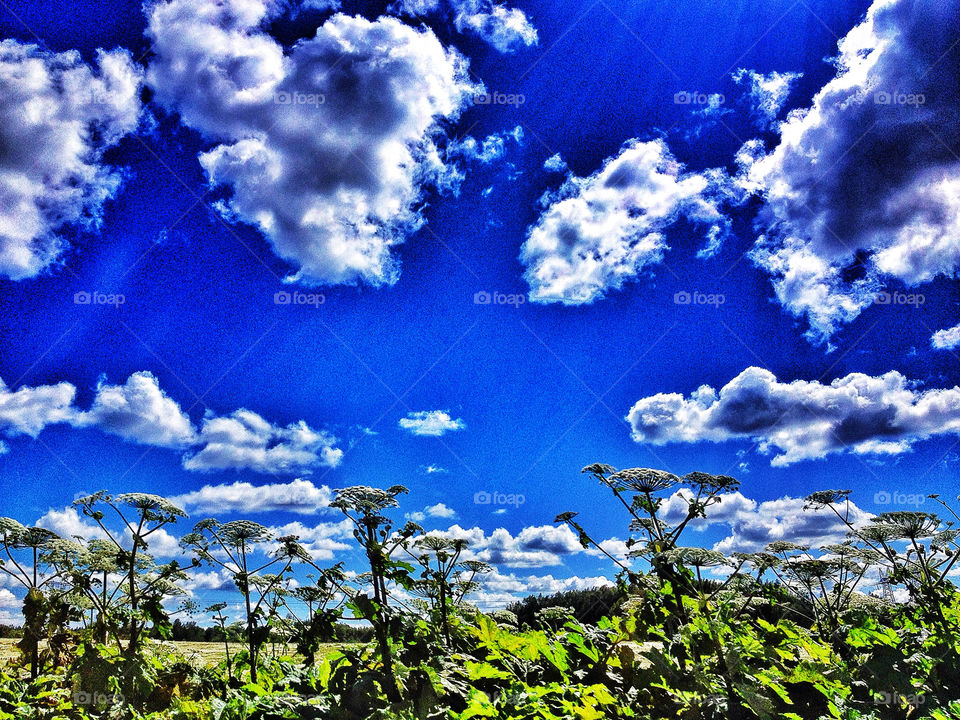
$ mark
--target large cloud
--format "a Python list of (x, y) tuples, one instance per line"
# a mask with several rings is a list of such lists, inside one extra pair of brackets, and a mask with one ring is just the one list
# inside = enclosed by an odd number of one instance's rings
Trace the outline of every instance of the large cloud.
[(556, 193), (546, 195), (542, 201), (544, 209), (536, 224), (529, 229), (519, 257), (526, 268), (524, 276), (531, 289), (530, 298), (537, 303), (560, 302), (570, 305), (590, 303), (638, 276), (644, 270), (661, 262), (668, 245), (664, 232), (681, 217), (705, 227), (708, 240), (702, 253), (711, 254), (716, 251), (728, 229), (728, 220), (718, 208), (726, 188), (725, 176), (717, 170), (700, 173), (685, 173), (661, 139), (644, 142), (635, 139), (627, 142), (616, 157), (608, 159), (600, 170), (586, 177), (570, 176)]
[(815, 95), (811, 108), (792, 112), (780, 127), (781, 141), (771, 153), (753, 158), (744, 182), (761, 191), (766, 203), (757, 221), (765, 230), (753, 255), (756, 263), (772, 275), (777, 298), (790, 313), (808, 316), (811, 338), (822, 341), (870, 304), (880, 283), (891, 277), (913, 286), (956, 271), (960, 260), (960, 161), (953, 147), (960, 132), (960, 65), (957, 61), (956, 29), (960, 20), (960, 2), (916, 3), (905, 0), (876, 0), (861, 23), (840, 42), (836, 76)]
[(639, 400), (626, 415), (635, 441), (654, 444), (749, 439), (759, 442), (761, 451), (775, 453), (771, 465), (784, 466), (800, 460), (819, 458), (831, 453), (847, 451), (860, 454), (893, 454), (908, 451), (915, 442), (938, 435), (960, 434), (960, 388), (922, 390), (895, 370), (878, 377), (854, 373), (825, 384), (814, 381), (780, 382), (770, 371), (750, 366), (718, 391), (704, 384), (687, 398), (677, 393), (662, 393)]
[(271, 242), (276, 253), (300, 268), (294, 277), (307, 283), (394, 283), (399, 271), (390, 249), (423, 221), (419, 210), (425, 185), (441, 181), (448, 170), (438, 149), (439, 121), (456, 118), (479, 89), (468, 77), (466, 60), (454, 50), (446, 50), (430, 30), (416, 30), (389, 16), (372, 21), (337, 13), (318, 28), (313, 38), (300, 41), (288, 51), (258, 28), (269, 6), (262, 0), (172, 0), (152, 7), (147, 30), (155, 53), (147, 78), (161, 104), (180, 113), (183, 122), (218, 144), (199, 157), (212, 185), (229, 187), (230, 197), (219, 206), (226, 216), (258, 226)]
[(240, 409), (225, 417), (210, 416), (205, 419), (199, 436), (200, 450), (184, 457), (183, 465), (186, 469), (205, 471), (231, 469), (250, 469), (265, 473), (283, 473), (300, 472), (318, 465), (333, 467), (339, 464), (343, 451), (335, 447), (337, 438), (324, 431), (315, 430), (302, 421), (283, 427), (271, 423), (252, 411)]
[(258, 486), (245, 482), (238, 481), (231, 484), (209, 485), (171, 499), (186, 509), (209, 513), (224, 512), (237, 512), (252, 513), (276, 511), (284, 511), (302, 514), (314, 514), (328, 508), (333, 492), (325, 485), (318, 487), (308, 480), (297, 479), (287, 483), (276, 483)]
[(56, 234), (64, 225), (75, 224), (91, 229), (99, 224), (104, 203), (116, 192), (121, 178), (117, 173), (101, 163), (104, 151), (137, 127), (140, 108), (139, 94), (142, 72), (125, 50), (98, 51), (96, 70), (85, 64), (76, 50), (54, 54), (14, 40), (0, 41), (0, 145), (4, 157), (0, 172), (0, 273), (16, 280), (35, 276), (60, 258), (65, 242)]

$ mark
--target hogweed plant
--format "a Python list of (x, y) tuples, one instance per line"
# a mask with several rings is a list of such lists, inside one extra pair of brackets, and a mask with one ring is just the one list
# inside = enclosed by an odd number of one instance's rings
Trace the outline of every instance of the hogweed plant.
[[(51, 641), (57, 633), (56, 627), (64, 623), (58, 620), (67, 610), (62, 601), (62, 593), (51, 592), (67, 571), (64, 563), (58, 564), (54, 560), (66, 560), (68, 555), (83, 550), (77, 544), (63, 539), (51, 531), (40, 527), (26, 527), (11, 518), (0, 518), (0, 542), (5, 558), (0, 558), (0, 570), (28, 591), (23, 601), (24, 631), (19, 646), (30, 659), (30, 678), (36, 678), (41, 670), (40, 642), (52, 632)], [(57, 661), (57, 643), (47, 644), (52, 663)], [(63, 620), (73, 619), (66, 616)]]
[(372, 597), (360, 592), (351, 599), (351, 608), (372, 625), (384, 676), (384, 687), (387, 697), (393, 702), (399, 701), (401, 696), (394, 667), (391, 635), (395, 633), (397, 619), (390, 606), (388, 582), (392, 582), (407, 590), (413, 589), (412, 565), (392, 557), (423, 529), (410, 521), (395, 533), (392, 522), (385, 512), (398, 506), (397, 496), (409, 492), (404, 486), (395, 485), (385, 490), (366, 486), (354, 486), (338, 490), (330, 506), (341, 511), (353, 524), (353, 537), (363, 550), (369, 566), (369, 581), (372, 591)]
[[(280, 586), (293, 569), (294, 563), (311, 560), (309, 555), (294, 536), (286, 536), (277, 539), (273, 550), (266, 553), (257, 552), (274, 538), (272, 532), (264, 526), (248, 520), (239, 520), (221, 523), (214, 519), (206, 519), (196, 524), (192, 532), (181, 539), (181, 546), (194, 553), (199, 561), (221, 569), (230, 574), (244, 601), (246, 639), (251, 681), (257, 683), (259, 651), (269, 638), (269, 630), (264, 610), (274, 588)], [(268, 556), (258, 564), (257, 554)]]
[[(113, 496), (104, 491), (75, 500), (73, 505), (97, 524), (104, 537), (116, 551), (114, 572), (120, 577), (112, 596), (122, 591), (125, 595), (123, 604), (112, 606), (119, 618), (110, 619), (108, 612), (111, 608), (103, 606), (106, 578), (100, 592), (102, 624), (107, 626), (121, 622), (128, 637), (125, 652), (129, 659), (135, 658), (139, 652), (144, 628), (150, 623), (162, 633), (168, 630), (169, 618), (162, 603), (170, 594), (177, 594), (176, 583), (185, 577), (178, 561), (158, 565), (148, 553), (150, 537), (186, 516), (185, 512), (165, 498), (147, 493), (126, 493)], [(119, 534), (112, 530), (105, 521), (108, 511), (122, 522), (123, 531)], [(90, 587), (83, 589), (94, 603), (96, 595)]]

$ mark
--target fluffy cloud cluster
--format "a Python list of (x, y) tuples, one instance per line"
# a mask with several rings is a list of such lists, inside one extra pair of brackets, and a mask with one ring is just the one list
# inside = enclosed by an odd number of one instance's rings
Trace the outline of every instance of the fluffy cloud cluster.
[(288, 473), (305, 471), (317, 466), (336, 467), (344, 452), (336, 446), (338, 439), (328, 432), (313, 429), (303, 421), (281, 426), (271, 423), (252, 411), (240, 409), (227, 416), (207, 415), (198, 433), (181, 407), (162, 390), (156, 377), (148, 372), (135, 372), (121, 385), (110, 385), (104, 380), (99, 381), (90, 410), (83, 411), (74, 404), (77, 389), (68, 382), (36, 387), (21, 387), (13, 392), (0, 378), (0, 432), (8, 436), (25, 435), (35, 437), (48, 425), (64, 423), (79, 428), (94, 427), (136, 444), (184, 450), (183, 466), (189, 470), (247, 469), (264, 473)]
[(557, 302), (572, 305), (590, 303), (638, 276), (644, 269), (661, 262), (668, 247), (665, 231), (681, 217), (706, 228), (707, 241), (702, 255), (717, 252), (730, 223), (719, 208), (728, 184), (724, 175), (718, 171), (687, 173), (673, 157), (665, 143), (659, 139), (643, 142), (635, 139), (627, 142), (616, 157), (608, 159), (601, 169), (586, 177), (569, 176), (559, 190), (543, 197), (544, 209), (536, 224), (529, 229), (520, 254), (521, 261), (526, 268), (524, 276), (531, 289), (530, 298), (540, 303)]
[(429, 534), (456, 539), (466, 539), (469, 543), (465, 558), (476, 559), (495, 565), (524, 568), (551, 566), (563, 564), (563, 557), (584, 551), (576, 536), (568, 526), (535, 526), (525, 527), (515, 536), (503, 528), (498, 528), (489, 533), (478, 527), (467, 529), (454, 524), (447, 531), (436, 531)]
[(4, 98), (0, 112), (0, 145), (3, 149), (3, 164), (0, 168), (0, 273), (16, 280), (35, 276), (60, 258), (65, 244), (56, 234), (65, 224), (93, 228), (99, 224), (104, 203), (115, 194), (121, 180), (117, 173), (102, 163), (103, 152), (137, 127), (140, 110), (140, 88), (142, 72), (125, 50), (98, 51), (95, 70), (83, 62), (78, 52), (51, 53), (15, 40), (0, 41), (0, 94)]
[(454, 25), (459, 32), (470, 32), (479, 36), (502, 53), (513, 52), (525, 46), (537, 45), (538, 34), (536, 29), (521, 10), (505, 6), (490, 0), (448, 0), (442, 4), (440, 0), (400, 0), (390, 7), (392, 12), (405, 15), (423, 15), (437, 13), (443, 5), (447, 6), (454, 16)]
[(880, 283), (891, 277), (911, 285), (954, 273), (960, 265), (960, 161), (950, 146), (960, 132), (960, 72), (952, 29), (960, 22), (960, 1), (918, 4), (904, 0), (875, 0), (864, 20), (840, 41), (836, 76), (817, 93), (810, 108), (791, 112), (779, 127), (780, 143), (770, 154), (757, 154), (747, 168), (745, 182), (760, 191), (766, 203), (757, 221), (765, 230), (753, 255), (755, 262), (772, 276), (778, 300), (791, 313), (808, 317), (811, 338), (822, 341), (869, 305)]
[(106, 533), (96, 524), (87, 520), (73, 507), (68, 507), (60, 510), (51, 509), (38, 519), (35, 526), (45, 528), (64, 538), (72, 538), (79, 537), (85, 540), (98, 539), (106, 539)]
[(782, 467), (801, 460), (820, 458), (828, 454), (847, 451), (860, 454), (893, 454), (907, 452), (916, 441), (939, 435), (960, 434), (960, 388), (921, 390), (895, 370), (876, 377), (855, 372), (826, 384), (814, 381), (780, 382), (770, 371), (750, 366), (718, 391), (705, 384), (687, 397), (677, 393), (662, 393), (639, 400), (626, 415), (635, 441), (654, 444), (749, 439), (758, 443), (762, 452), (775, 453), (770, 464)]
[(425, 186), (440, 183), (448, 170), (435, 141), (441, 133), (439, 121), (456, 119), (480, 88), (469, 79), (466, 60), (454, 50), (446, 49), (431, 31), (414, 29), (391, 17), (368, 20), (336, 13), (317, 28), (316, 35), (286, 50), (259, 27), (270, 9), (267, 0), (173, 0), (152, 5), (147, 30), (155, 54), (146, 77), (161, 105), (178, 112), (183, 122), (217, 144), (199, 157), (211, 185), (229, 188), (229, 196), (219, 207), (227, 217), (259, 227), (277, 254), (299, 268), (294, 279), (316, 284), (357, 283), (392, 284), (399, 270), (390, 249), (422, 223), (420, 208)]
[(752, 118), (759, 129), (766, 130), (773, 124), (788, 98), (794, 83), (801, 77), (803, 73), (781, 72), (774, 71), (765, 75), (755, 71), (740, 68), (732, 76), (734, 81), (747, 86), (747, 93), (750, 101)]
[(87, 422), (126, 440), (142, 444), (163, 447), (187, 447), (195, 442), (196, 434), (189, 418), (181, 409), (179, 405), (160, 388), (157, 379), (149, 372), (138, 372), (132, 374), (124, 385), (109, 385), (103, 379), (98, 384), (94, 401), (90, 410), (82, 416), (81, 422)]
[[(801, 498), (785, 496), (778, 499), (759, 502), (736, 492), (724, 496), (721, 503), (712, 507), (705, 518), (691, 520), (690, 529), (703, 530), (712, 526), (726, 526), (730, 533), (715, 544), (713, 548), (728, 554), (735, 552), (757, 552), (773, 541), (788, 541), (815, 548), (830, 543), (840, 542), (845, 538), (847, 527), (830, 508), (805, 509), (805, 501)], [(690, 494), (688, 490), (679, 490), (664, 500), (661, 516), (669, 523), (676, 523), (685, 518)], [(848, 509), (850, 522), (856, 526), (867, 522), (870, 515), (851, 502)]]
[(462, 419), (453, 419), (448, 411), (435, 410), (433, 411), (424, 411), (410, 412), (407, 416), (399, 420), (398, 425), (412, 434), (419, 436), (441, 436), (451, 431), (463, 430), (466, 426)]
[(318, 487), (308, 480), (296, 479), (287, 483), (275, 483), (259, 486), (239, 481), (230, 484), (206, 485), (194, 491), (176, 497), (171, 500), (185, 509), (209, 513), (224, 512), (236, 512), (255, 513), (275, 511), (283, 511), (301, 514), (314, 514), (328, 508), (333, 496), (331, 489), (325, 485)]
[(265, 473), (279, 473), (296, 472), (309, 467), (319, 461), (330, 468), (339, 464), (343, 451), (335, 447), (336, 438), (327, 432), (313, 430), (303, 420), (283, 427), (271, 423), (252, 411), (240, 409), (225, 417), (209, 416), (204, 419), (199, 439), (202, 448), (184, 459), (185, 469), (203, 471), (246, 468)]

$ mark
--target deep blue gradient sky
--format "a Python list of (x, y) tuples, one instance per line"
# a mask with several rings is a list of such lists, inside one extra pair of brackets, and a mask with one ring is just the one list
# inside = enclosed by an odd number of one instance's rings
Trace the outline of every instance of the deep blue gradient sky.
[[(661, 393), (690, 394), (703, 384), (719, 389), (751, 365), (769, 370), (781, 381), (831, 381), (855, 372), (877, 377), (894, 369), (922, 388), (953, 388), (960, 379), (955, 353), (931, 348), (931, 334), (958, 323), (958, 284), (943, 274), (912, 289), (890, 276), (886, 289), (924, 293), (922, 308), (873, 305), (836, 329), (828, 346), (805, 337), (809, 324), (778, 302), (769, 274), (746, 255), (757, 239), (758, 197), (727, 207), (733, 230), (716, 256), (700, 259), (704, 228), (681, 218), (669, 229), (665, 258), (588, 305), (526, 302), (520, 307), (475, 304), (476, 292), (529, 293), (519, 249), (541, 213), (540, 196), (561, 186), (563, 175), (543, 169), (544, 160), (559, 152), (576, 178), (592, 175), (630, 139), (661, 139), (690, 173), (718, 167), (735, 174), (734, 155), (744, 142), (759, 137), (776, 147), (778, 133), (754, 126), (744, 89), (730, 77), (736, 69), (803, 73), (781, 112), (810, 106), (814, 94), (834, 77), (838, 41), (865, 16), (869, 2), (701, 2), (516, 1), (540, 35), (537, 45), (503, 54), (475, 34), (457, 33), (445, 16), (425, 20), (444, 44), (456, 46), (469, 60), (471, 76), (489, 90), (524, 95), (522, 106), (476, 105), (447, 127), (450, 137), (485, 137), (522, 128), (523, 142), (506, 141), (502, 155), (491, 163), (464, 160), (466, 176), (457, 195), (427, 190), (424, 225), (394, 249), (401, 271), (395, 285), (294, 285), (299, 291), (324, 293), (320, 307), (276, 305), (273, 297), (297, 266), (278, 257), (260, 230), (222, 217), (212, 204), (230, 191), (210, 188), (197, 156), (215, 145), (153, 101), (148, 87), (140, 128), (106, 151), (102, 163), (122, 169), (122, 186), (103, 207), (100, 229), (60, 228), (68, 247), (60, 262), (31, 278), (0, 277), (0, 376), (10, 390), (69, 382), (77, 388), (76, 407), (89, 409), (99, 380), (121, 386), (132, 373), (148, 370), (199, 429), (207, 412), (221, 416), (243, 407), (282, 427), (299, 421), (335, 435), (344, 454), (338, 466), (271, 473), (243, 470), (186, 471), (179, 451), (130, 442), (99, 430), (52, 423), (35, 436), (8, 431), (0, 461), (1, 513), (31, 523), (86, 492), (139, 490), (173, 496), (238, 480), (263, 485), (305, 477), (318, 487), (404, 484), (411, 490), (397, 516), (443, 502), (456, 518), (425, 518), (428, 528), (506, 528), (514, 537), (526, 527), (549, 525), (558, 512), (578, 509), (597, 538), (626, 537), (626, 519), (602, 489), (579, 473), (591, 462), (735, 474), (746, 497), (760, 502), (831, 487), (852, 488), (859, 507), (877, 513), (876, 492), (956, 493), (957, 433), (917, 440), (910, 451), (881, 455), (834, 454), (778, 467), (747, 438), (715, 442), (637, 443), (625, 416), (636, 401)], [(91, 64), (98, 49), (127, 48), (142, 66), (153, 56), (138, 2), (8, 2), (0, 6), (0, 35), (55, 52), (76, 49)], [(500, 571), (568, 576), (613, 576), (608, 564), (590, 555), (563, 552), (562, 564)], [(407, 413), (440, 409), (466, 426), (438, 437), (413, 435), (397, 424)], [(306, 10), (274, 21), (269, 31), (285, 45), (311, 36), (331, 12)], [(714, 122), (673, 99), (681, 91), (724, 94), (727, 113)], [(473, 498), (482, 490), (523, 494), (525, 504), (498, 514)], [(249, 516), (266, 524), (332, 522), (336, 515), (265, 512)], [(122, 307), (75, 304), (76, 292), (122, 293)], [(722, 293), (720, 307), (674, 304), (676, 292)], [(342, 11), (377, 19), (386, 5), (344, 1)], [(693, 539), (709, 545), (731, 534), (726, 526), (714, 526)], [(353, 565), (353, 553), (335, 554)]]

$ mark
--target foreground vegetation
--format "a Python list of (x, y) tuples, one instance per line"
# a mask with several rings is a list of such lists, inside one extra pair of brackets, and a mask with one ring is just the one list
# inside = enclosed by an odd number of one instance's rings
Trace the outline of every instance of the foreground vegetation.
[[(608, 488), (629, 518), (629, 557), (616, 557), (591, 538), (589, 527), (572, 511), (556, 518), (619, 568), (618, 587), (604, 593), (609, 604), (601, 618), (529, 601), (511, 611), (479, 612), (468, 600), (488, 566), (465, 558), (467, 543), (429, 534), (411, 522), (397, 529), (389, 518), (405, 488), (353, 487), (338, 491), (333, 505), (349, 519), (368, 566), (361, 576), (318, 566), (294, 536), (275, 538), (256, 522), (203, 520), (181, 541), (193, 564), (157, 564), (149, 553), (151, 536), (186, 516), (165, 499), (147, 494), (95, 495), (77, 501), (77, 507), (102, 529), (105, 538), (82, 543), (0, 518), (1, 569), (26, 589), (19, 656), (0, 671), (0, 718), (165, 718), (171, 720), (269, 720), (284, 718), (524, 719), (683, 718), (710, 720), (960, 718), (960, 594), (949, 579), (960, 550), (953, 509), (933, 495), (951, 521), (923, 512), (890, 512), (856, 524), (847, 491), (821, 491), (808, 497), (808, 508), (831, 512), (849, 528), (847, 540), (815, 549), (779, 541), (756, 553), (724, 554), (680, 543), (685, 531), (738, 487), (734, 478), (695, 472), (682, 477), (642, 467), (618, 471), (600, 463), (583, 470)], [(236, 627), (222, 603), (201, 610), (187, 601), (171, 611), (191, 571), (206, 565), (233, 577), (243, 621)], [(189, 655), (170, 642), (174, 614), (204, 614), (221, 632), (223, 655), (213, 663)], [(361, 620), (372, 632), (371, 641), (328, 651), (344, 621)], [(686, 514), (671, 526), (661, 516), (663, 497), (680, 489)], [(884, 594), (865, 594), (870, 577), (883, 577)], [(296, 567), (309, 571), (310, 585), (291, 583)]]

